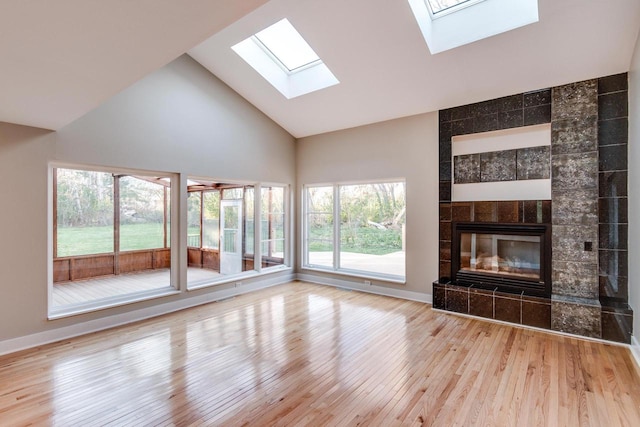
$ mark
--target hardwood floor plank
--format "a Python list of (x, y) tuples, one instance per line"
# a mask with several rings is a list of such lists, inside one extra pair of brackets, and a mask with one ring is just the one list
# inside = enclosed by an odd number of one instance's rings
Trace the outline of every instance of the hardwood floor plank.
[(506, 425), (529, 426), (580, 425), (640, 426), (640, 377), (627, 348), (529, 330), (431, 311), (430, 305), (298, 282), (282, 285), (149, 320), (0, 357), (0, 425), (72, 425), (93, 426), (184, 425), (383, 426), (487, 426)]

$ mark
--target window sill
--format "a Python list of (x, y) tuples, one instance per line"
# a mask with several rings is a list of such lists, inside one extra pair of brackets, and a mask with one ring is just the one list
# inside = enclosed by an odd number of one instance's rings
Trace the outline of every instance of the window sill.
[(218, 286), (241, 281), (247, 279), (273, 274), (285, 271), (292, 271), (292, 268), (288, 266), (283, 265), (281, 266), (267, 267), (258, 272), (254, 270), (237, 274), (238, 275), (228, 276), (218, 280), (191, 284), (187, 283), (187, 291), (191, 291), (198, 290), (215, 286)]
[(48, 320), (52, 320), (84, 314), (97, 311), (116, 307), (135, 303), (180, 294), (180, 291), (172, 287), (142, 292), (115, 297), (93, 302), (63, 306), (50, 309), (48, 316)]
[(404, 285), (406, 285), (406, 277), (396, 276), (381, 275), (344, 269), (336, 269), (311, 266), (303, 266), (302, 271), (312, 271), (357, 278), (369, 280), (374, 280), (380, 282)]

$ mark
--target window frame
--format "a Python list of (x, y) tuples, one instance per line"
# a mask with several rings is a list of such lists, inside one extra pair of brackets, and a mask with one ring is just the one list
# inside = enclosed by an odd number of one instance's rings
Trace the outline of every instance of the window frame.
[[(255, 250), (253, 256), (255, 269), (223, 277), (219, 280), (196, 286), (188, 287), (186, 252), (188, 248), (188, 181), (192, 174), (166, 172), (122, 167), (100, 166), (55, 161), (47, 163), (47, 206), (46, 210), (47, 238), (47, 320), (53, 320), (150, 300), (183, 294), (203, 288), (223, 285), (235, 282), (237, 287), (241, 280), (292, 270), (293, 226), (294, 222), (291, 184), (271, 182), (260, 182), (220, 179), (216, 182), (233, 182), (243, 186), (252, 186), (256, 194), (260, 194), (262, 186), (271, 187), (282, 187), (284, 191), (284, 264), (261, 268), (261, 237), (260, 221), (256, 222), (253, 240)], [(113, 297), (78, 304), (59, 306), (53, 306), (54, 250), (54, 215), (58, 209), (54, 205), (54, 187), (56, 183), (54, 173), (57, 168), (93, 172), (97, 172), (165, 178), (170, 180), (169, 204), (168, 245), (171, 250), (169, 287), (124, 294)], [(259, 218), (261, 214), (261, 197), (254, 197), (254, 215)]]
[[(169, 287), (134, 292), (81, 303), (58, 306), (53, 305), (53, 290), (54, 286), (53, 277), (55, 253), (54, 247), (57, 243), (56, 231), (54, 227), (54, 217), (57, 213), (57, 209), (54, 188), (58, 181), (54, 172), (58, 169), (66, 169), (89, 172), (108, 173), (115, 175), (146, 176), (170, 179), (169, 192), (169, 218), (177, 218), (179, 214), (179, 174), (138, 169), (92, 166), (59, 162), (53, 162), (48, 165), (47, 207), (47, 318), (51, 320), (92, 312), (147, 300), (173, 295), (180, 294), (179, 264), (179, 232), (178, 221), (170, 220), (167, 229), (169, 233), (168, 246), (170, 248)], [(117, 194), (114, 190), (114, 199)], [(114, 251), (117, 249), (114, 242)]]
[[(253, 253), (248, 255), (253, 255), (254, 268), (234, 274), (225, 275), (219, 278), (203, 283), (196, 283), (190, 284), (187, 276), (185, 282), (185, 287), (187, 291), (192, 291), (233, 282), (237, 285), (241, 283), (240, 280), (280, 271), (291, 269), (291, 239), (292, 209), (290, 185), (288, 184), (267, 182), (250, 182), (237, 180), (217, 179), (206, 177), (189, 175), (187, 180), (204, 180), (228, 183), (233, 185), (233, 188), (239, 187), (243, 187), (243, 198), (238, 200), (243, 200), (243, 207), (247, 207), (244, 193), (247, 187), (251, 187), (254, 192), (253, 200), (254, 218)], [(255, 218), (261, 218), (261, 197), (255, 196), (261, 193), (263, 187), (282, 187), (284, 190), (284, 218), (285, 228), (284, 251), (283, 263), (278, 265), (262, 267), (261, 228), (261, 221), (256, 221)], [(221, 189), (220, 203), (224, 200), (223, 195), (224, 186)], [(243, 256), (247, 255), (245, 246), (243, 243)]]
[[(287, 187), (283, 185), (274, 185), (262, 184), (260, 190), (260, 195), (261, 201), (260, 208), (259, 221), (261, 225), (261, 234), (259, 238), (261, 254), (260, 265), (266, 260), (280, 258), (269, 254), (265, 254), (262, 250), (262, 245), (266, 244), (270, 246), (272, 242), (277, 242), (282, 241), (283, 254), (282, 259), (282, 264), (276, 264), (275, 266), (286, 264), (286, 243), (290, 234), (287, 229), (287, 225), (286, 221), (287, 217)], [(266, 212), (262, 203), (262, 191), (267, 188), (272, 192), (274, 188), (282, 189), (282, 214), (275, 213), (271, 210), (272, 206), (267, 207)], [(262, 238), (263, 231), (262, 228), (263, 214), (266, 213), (269, 218), (267, 222), (271, 223), (271, 216), (276, 215), (282, 215), (282, 230), (283, 234), (282, 238), (275, 237), (269, 238), (270, 231), (268, 230), (266, 239)]]
[[(341, 186), (362, 185), (387, 184), (405, 183), (405, 207), (407, 203), (406, 192), (406, 178), (391, 178), (389, 179), (358, 181), (350, 181), (320, 184), (305, 184), (302, 186), (301, 203), (301, 251), (300, 256), (302, 269), (323, 272), (330, 272), (352, 277), (377, 280), (399, 284), (406, 284), (406, 256), (405, 259), (405, 272), (404, 276), (380, 273), (370, 271), (345, 268), (341, 266), (341, 219), (341, 209), (340, 190)], [(309, 196), (308, 189), (313, 188), (328, 187), (332, 188), (332, 192), (333, 204), (332, 208), (333, 228), (332, 240), (333, 264), (331, 267), (309, 263)]]

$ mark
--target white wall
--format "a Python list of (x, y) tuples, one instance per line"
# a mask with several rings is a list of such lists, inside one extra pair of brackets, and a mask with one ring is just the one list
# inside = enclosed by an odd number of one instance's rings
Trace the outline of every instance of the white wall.
[[(374, 285), (424, 294), (430, 297), (432, 290), (432, 282), (438, 278), (438, 189), (439, 185), (438, 176), (438, 122), (437, 113), (430, 113), (304, 138), (298, 141), (296, 159), (298, 194), (302, 193), (302, 184), (333, 183), (394, 178), (406, 178), (407, 203), (406, 274), (406, 285), (396, 285), (373, 280)], [(356, 288), (363, 280), (349, 277), (325, 274), (300, 269), (301, 235), (297, 242), (297, 267), (300, 272), (323, 278), (336, 278), (352, 282)]]
[(109, 100), (99, 107), (56, 133), (14, 125), (0, 123), (0, 251), (0, 350), (3, 341), (71, 326), (100, 322), (101, 328), (109, 325), (108, 316), (120, 317), (134, 310), (151, 310), (154, 306), (174, 302), (184, 304), (187, 298), (205, 298), (207, 293), (225, 288), (220, 286), (53, 321), (47, 320), (47, 170), (50, 162), (58, 162), (132, 168), (204, 176), (229, 180), (260, 181), (295, 184), (295, 142), (294, 138), (190, 58), (182, 56)]
[(640, 342), (640, 263), (637, 262), (640, 256), (640, 148), (638, 144), (640, 140), (640, 37), (636, 45), (629, 75), (629, 143), (628, 162), (629, 166), (628, 179), (628, 214), (630, 219), (629, 224), (629, 252), (628, 256), (629, 262), (629, 304), (634, 310), (633, 336)]

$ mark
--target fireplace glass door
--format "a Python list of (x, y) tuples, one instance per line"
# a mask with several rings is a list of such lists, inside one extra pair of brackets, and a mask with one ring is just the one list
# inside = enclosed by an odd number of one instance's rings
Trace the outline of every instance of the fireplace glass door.
[(539, 281), (541, 277), (541, 265), (540, 254), (541, 236), (462, 232), (460, 236), (460, 271), (490, 274)]

